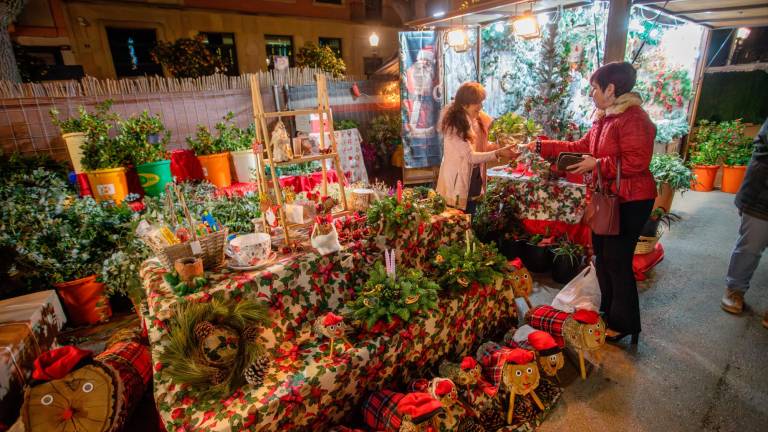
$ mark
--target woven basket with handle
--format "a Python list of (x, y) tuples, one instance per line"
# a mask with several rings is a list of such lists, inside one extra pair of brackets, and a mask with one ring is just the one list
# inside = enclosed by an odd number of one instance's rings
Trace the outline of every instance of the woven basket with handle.
[[(173, 201), (174, 194), (182, 208), (187, 225), (192, 237), (191, 241), (164, 247), (152, 244), (149, 245), (165, 267), (172, 271), (174, 263), (178, 259), (196, 256), (202, 258), (204, 268), (209, 270), (217, 268), (224, 264), (226, 243), (228, 232), (228, 228), (223, 228), (219, 231), (202, 236), (198, 236), (184, 197), (175, 184), (169, 183), (166, 188), (166, 209), (172, 219), (175, 215), (175, 209)], [(196, 240), (200, 245), (201, 252), (197, 256), (193, 252), (193, 244)]]

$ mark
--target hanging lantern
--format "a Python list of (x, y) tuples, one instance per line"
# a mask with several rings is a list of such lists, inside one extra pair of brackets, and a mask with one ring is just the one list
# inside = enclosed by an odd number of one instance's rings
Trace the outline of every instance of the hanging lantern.
[(447, 35), (448, 45), (453, 48), (455, 52), (463, 52), (469, 49), (470, 45), (469, 36), (465, 29), (455, 29), (450, 31)]
[(375, 32), (371, 34), (369, 38), (369, 43), (371, 47), (378, 47), (379, 43), (379, 37)]
[(512, 24), (514, 35), (520, 37), (527, 39), (536, 38), (540, 36), (540, 28), (537, 18), (531, 13), (527, 13), (513, 19)]
[(742, 40), (748, 38), (751, 32), (751, 28), (741, 27), (736, 32), (736, 38)]

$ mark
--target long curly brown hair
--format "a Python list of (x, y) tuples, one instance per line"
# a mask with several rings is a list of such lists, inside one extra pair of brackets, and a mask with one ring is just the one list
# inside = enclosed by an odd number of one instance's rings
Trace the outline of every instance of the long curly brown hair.
[[(471, 127), (466, 109), (468, 105), (482, 103), (486, 97), (486, 92), (484, 88), (480, 83), (474, 82), (468, 82), (461, 85), (457, 91), (453, 102), (446, 108), (439, 125), (440, 131), (444, 134), (451, 132), (455, 133), (464, 140), (471, 140), (473, 136)], [(484, 128), (481, 122), (479, 127)]]

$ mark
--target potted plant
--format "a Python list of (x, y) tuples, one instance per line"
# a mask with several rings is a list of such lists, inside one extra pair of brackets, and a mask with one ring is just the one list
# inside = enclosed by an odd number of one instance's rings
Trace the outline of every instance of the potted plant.
[(675, 192), (678, 191), (682, 193), (689, 190), (694, 180), (693, 172), (688, 168), (677, 154), (654, 154), (650, 164), (650, 170), (653, 175), (656, 182), (658, 195), (653, 208), (662, 208), (666, 211), (670, 211)]
[(579, 244), (571, 242), (566, 239), (558, 244), (558, 246), (552, 249), (554, 255), (551, 273), (553, 280), (559, 283), (565, 284), (575, 277), (582, 267), (585, 254), (584, 247)]
[(233, 130), (232, 137), (232, 143), (231, 154), (236, 177), (238, 181), (244, 183), (251, 182), (252, 174), (256, 168), (256, 157), (253, 150), (253, 141), (255, 137), (255, 124), (251, 123), (248, 128)]
[(454, 293), (461, 292), (470, 287), (471, 283), (477, 283), (483, 286), (491, 285), (502, 276), (507, 267), (507, 259), (498, 253), (494, 244), (483, 244), (472, 238), (462, 244), (456, 243), (450, 246), (444, 246), (439, 249), (432, 263), (434, 279), (442, 289)]
[(83, 152), (82, 148), (85, 142), (86, 135), (98, 136), (107, 134), (110, 127), (110, 122), (117, 120), (116, 115), (109, 112), (114, 101), (110, 100), (105, 100), (95, 106), (95, 113), (88, 113), (84, 106), (78, 107), (78, 116), (63, 120), (60, 119), (60, 113), (57, 108), (52, 108), (49, 112), (52, 122), (55, 126), (59, 127), (62, 133), (62, 137), (65, 141), (70, 158), (73, 164), (74, 171), (78, 174), (85, 172), (82, 164)]
[(229, 160), (229, 151), (233, 148), (233, 143), (238, 137), (235, 126), (230, 122), (234, 116), (232, 112), (228, 112), (223, 119), (214, 126), (219, 135), (214, 136), (206, 126), (198, 125), (195, 137), (188, 137), (186, 140), (188, 144), (196, 154), (202, 166), (204, 177), (210, 182), (218, 187), (229, 187), (232, 181)]
[(334, 120), (334, 130), (340, 130), (359, 129), (359, 125), (356, 121), (349, 119), (344, 119), (340, 120)]
[(494, 120), (489, 132), (489, 140), (505, 146), (524, 142), (542, 133), (542, 128), (532, 119), (526, 119), (514, 112), (508, 112)]
[(737, 193), (743, 180), (747, 166), (751, 159), (754, 145), (750, 138), (744, 137), (743, 142), (729, 150), (725, 156), (724, 161), (723, 174), (722, 178), (721, 191), (728, 193)]
[(669, 212), (660, 207), (653, 210), (648, 220), (645, 224), (641, 232), (640, 236), (645, 237), (658, 237), (659, 229), (660, 225), (665, 225), (668, 229), (673, 222), (678, 222), (681, 218), (677, 214)]
[(123, 142), (125, 146), (132, 149), (131, 154), (142, 187), (148, 196), (159, 196), (165, 189), (166, 184), (173, 181), (170, 168), (170, 161), (167, 157), (166, 146), (170, 138), (170, 132), (166, 130), (159, 116), (152, 116), (145, 110), (140, 115), (132, 117), (125, 121), (119, 123), (119, 130), (118, 141)]
[(378, 160), (378, 166), (382, 167), (386, 167), (390, 165), (393, 159), (398, 159), (394, 156), (399, 152), (397, 151), (402, 145), (401, 139), (402, 129), (402, 121), (400, 115), (387, 114), (383, 114), (372, 119), (368, 127), (368, 139), (375, 147)]
[(524, 264), (529, 271), (536, 273), (544, 273), (550, 270), (553, 261), (551, 248), (552, 242), (552, 237), (545, 237), (539, 233), (535, 235), (531, 236), (525, 246), (524, 253), (522, 258)]

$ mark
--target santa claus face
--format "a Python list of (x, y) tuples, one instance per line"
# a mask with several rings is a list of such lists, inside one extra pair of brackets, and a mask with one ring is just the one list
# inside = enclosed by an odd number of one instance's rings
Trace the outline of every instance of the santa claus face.
[(504, 367), (503, 379), (504, 383), (514, 394), (521, 395), (526, 395), (538, 387), (540, 377), (538, 368), (535, 362), (531, 362), (523, 365), (513, 364), (506, 364)]
[(541, 369), (546, 375), (551, 376), (555, 376), (559, 370), (563, 368), (564, 364), (564, 357), (561, 351), (560, 353), (553, 354), (544, 356), (539, 356), (538, 361), (539, 365)]

